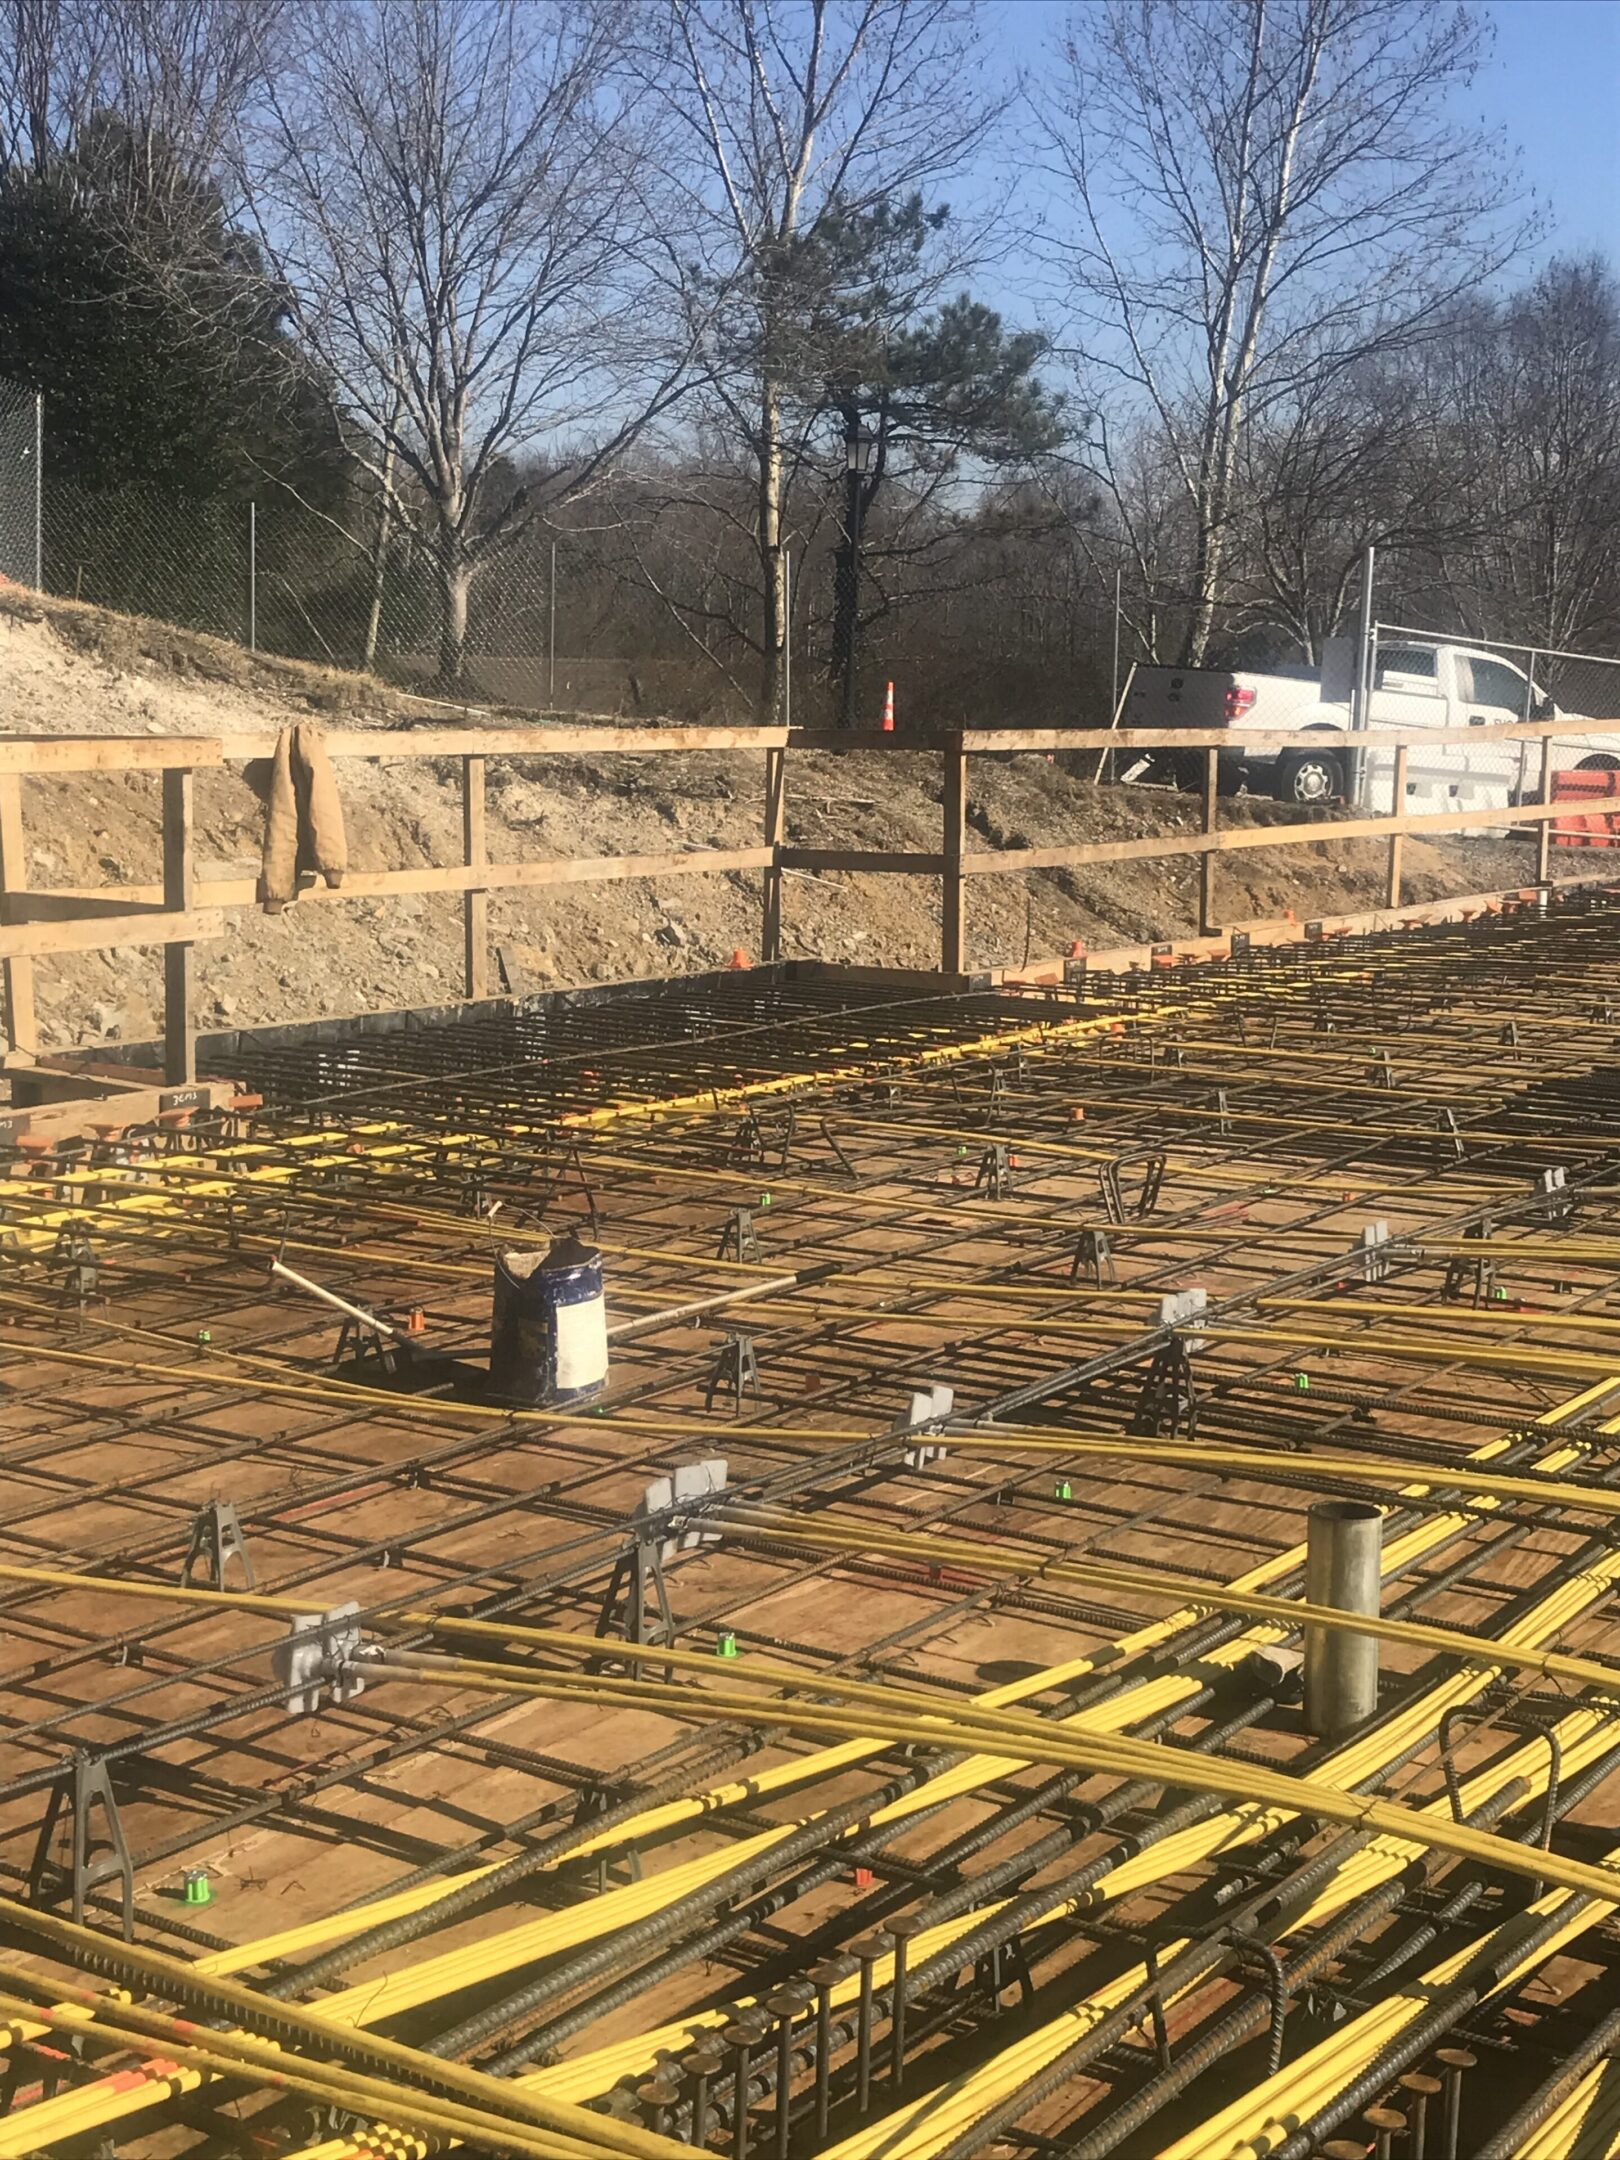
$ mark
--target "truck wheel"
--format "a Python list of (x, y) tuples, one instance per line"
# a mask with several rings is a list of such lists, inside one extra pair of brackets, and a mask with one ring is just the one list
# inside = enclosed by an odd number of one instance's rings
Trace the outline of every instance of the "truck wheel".
[(1314, 806), (1329, 803), (1341, 798), (1344, 788), (1343, 772), (1338, 757), (1329, 751), (1297, 750), (1283, 755), (1278, 762), (1273, 792), (1277, 800), (1299, 806)]

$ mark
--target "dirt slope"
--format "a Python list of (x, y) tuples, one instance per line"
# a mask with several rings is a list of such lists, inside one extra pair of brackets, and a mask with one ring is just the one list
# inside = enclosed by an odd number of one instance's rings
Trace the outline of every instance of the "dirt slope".
[[(386, 728), (456, 717), (458, 709), (411, 699), (366, 679), (266, 658), (165, 626), (14, 592), (0, 595), (0, 733), (224, 733), (267, 730), (299, 717)], [(386, 902), (302, 903), (278, 918), (247, 911), (230, 917), (224, 939), (199, 948), (200, 1023), (218, 1027), (433, 1002), (459, 994), (461, 915), (455, 898), (406, 896)], [(491, 858), (517, 860), (754, 845), (761, 835), (763, 760), (743, 754), (502, 760), (488, 772)], [(700, 970), (759, 945), (759, 877), (707, 876), (491, 895), (491, 930), (528, 988)], [(975, 881), (969, 891), (971, 962), (999, 966), (1061, 951), (1077, 936), (1095, 945), (1185, 934), (1196, 915), (1196, 865), (1189, 860)], [(156, 777), (27, 781), (23, 804), (33, 886), (112, 886), (161, 876)], [(940, 838), (938, 760), (925, 754), (799, 755), (790, 772), (789, 837), (808, 846), (936, 849)], [(1190, 828), (1194, 805), (1155, 789), (1096, 789), (1037, 756), (974, 760), (970, 822), (982, 844), (1033, 846)], [(789, 873), (785, 887), (788, 953), (875, 964), (933, 965), (939, 939), (935, 880)], [(445, 764), (340, 767), (353, 867), (376, 869), (459, 860), (460, 815), (456, 768)], [(40, 963), (36, 988), (45, 1046), (150, 1038), (159, 1023), (161, 964), (159, 952), (131, 949)], [(1222, 921), (1377, 905), (1382, 893), (1383, 845), (1364, 843), (1337, 850), (1318, 844), (1228, 858), (1219, 868)], [(205, 878), (256, 874), (263, 809), (239, 767), (198, 774), (199, 873)], [(1516, 883), (1529, 873), (1527, 842), (1407, 843), (1407, 895), (1413, 900)], [(1272, 817), (1271, 805), (1237, 803), (1233, 819)]]

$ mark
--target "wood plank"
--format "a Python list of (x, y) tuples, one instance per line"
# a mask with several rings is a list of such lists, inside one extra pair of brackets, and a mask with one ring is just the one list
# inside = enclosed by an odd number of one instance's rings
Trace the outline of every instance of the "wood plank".
[[(193, 775), (187, 769), (165, 769), (162, 775), (163, 803), (162, 827), (164, 908), (169, 914), (185, 917), (193, 910), (195, 896)], [(170, 1085), (190, 1085), (196, 1078), (194, 1019), (195, 974), (193, 941), (185, 939), (164, 944), (164, 1003), (163, 1014), (165, 1077)]]
[(943, 771), (942, 810), (942, 854), (941, 971), (949, 976), (963, 973), (966, 965), (966, 898), (963, 877), (965, 867), (968, 766), (965, 739), (959, 734), (942, 753)]
[(795, 847), (785, 847), (780, 855), (783, 868), (819, 871), (841, 871), (908, 874), (923, 876), (939, 876), (946, 868), (946, 858), (943, 853), (871, 850), (849, 850)]
[[(1389, 838), (1386, 871), (1386, 905), (1392, 910), (1399, 909), (1402, 886), (1404, 835), (1397, 832)], [(1391, 807), (1393, 813), (1405, 809), (1409, 752), (1403, 745), (1397, 749), (1393, 771)], [(1550, 828), (1544, 825), (1541, 830), (1544, 835)]]
[[(488, 996), (488, 884), (480, 884), (466, 889), (463, 899), (464, 957), (464, 995), (472, 1001)], [(482, 872), (487, 866), (486, 761), (482, 755), (466, 755), (462, 763), (463, 861), (468, 870)]]
[[(28, 865), (21, 807), (21, 781), (14, 773), (0, 774), (0, 927), (16, 922), (20, 896), (28, 882)], [(7, 957), (0, 966), (5, 996), (7, 1051), (32, 1058), (39, 1048), (32, 959)]]
[[(1084, 864), (1197, 856), (1220, 842), (1221, 834), (1211, 839), (1200, 833), (1156, 835), (1141, 839), (1068, 844), (1060, 847), (971, 852), (963, 855), (960, 872), (963, 878), (1073, 867)], [(1333, 827), (1315, 827), (1310, 836), (1333, 837)]]
[[(473, 889), (541, 887), (564, 883), (761, 870), (771, 865), (773, 851), (762, 846), (737, 851), (707, 850), (629, 857), (582, 858), (561, 862), (487, 862), (483, 865), (419, 866), (397, 871), (349, 871), (339, 889), (301, 881), (296, 905), (340, 905), (350, 900), (414, 894), (461, 894)], [(58, 888), (47, 894), (29, 895), (24, 903), (38, 925), (89, 922), (150, 907), (155, 921), (164, 901), (161, 886), (132, 884), (103, 888)], [(196, 898), (199, 908), (231, 910), (259, 904), (256, 878), (198, 880)], [(917, 858), (924, 871), (937, 859)]]
[(150, 771), (177, 768), (218, 767), (227, 753), (219, 737), (0, 736), (0, 775), (40, 775), (114, 771)]
[[(1076, 729), (971, 729), (963, 732), (969, 754), (1102, 749), (1224, 747), (1229, 749), (1322, 746), (1324, 732), (1343, 742), (1348, 731), (1315, 729), (1299, 731), (1232, 729)], [(1378, 727), (1357, 740), (1357, 748), (1391, 748), (1403, 742), (1413, 747), (1436, 743), (1562, 739), (1620, 734), (1620, 719), (1575, 720), (1567, 716), (1556, 721), (1495, 723), (1480, 728)], [(906, 739), (888, 736), (862, 747), (919, 748), (944, 746), (944, 737)]]
[(1151, 836), (1135, 840), (1083, 843), (1064, 847), (977, 852), (964, 857), (963, 876), (1028, 873), (1032, 871), (1116, 861), (1170, 859), (1213, 851), (1222, 853), (1423, 832), (1461, 831), (1474, 826), (1492, 829), (1528, 826), (1570, 814), (1571, 803), (1560, 801), (1497, 809), (1470, 809), (1437, 813), (1406, 813), (1315, 823), (1222, 830), (1211, 836), (1192, 834)]
[(489, 866), (490, 881), (529, 887), (641, 878), (759, 871), (771, 865), (775, 851), (763, 846), (736, 850), (702, 850), (689, 853), (659, 854)]
[[(145, 1083), (108, 1085), (81, 1076), (74, 1079), (64, 1074), (59, 1084), (74, 1091), (42, 1101), (30, 1100), (25, 1105), (24, 1130), (34, 1134), (45, 1133), (58, 1140), (81, 1136), (92, 1137), (94, 1124), (107, 1122), (113, 1117), (128, 1124), (149, 1123), (161, 1111), (169, 1083), (158, 1084), (148, 1078)], [(204, 1109), (227, 1106), (239, 1089), (235, 1079), (198, 1082), (199, 1106)], [(42, 1069), (31, 1066), (25, 1081), (19, 1076), (24, 1092), (32, 1096), (40, 1084), (35, 1078)]]
[[(609, 753), (624, 755), (735, 750), (761, 752), (785, 747), (789, 739), (786, 727), (734, 726), (576, 726), (538, 722), (531, 725), (500, 728), (434, 727), (339, 729), (325, 731), (323, 738), (328, 754), (335, 759), (354, 758), (385, 762), (418, 758), (575, 755)], [(225, 754), (231, 762), (249, 762), (273, 755), (276, 739), (274, 733), (253, 733), (225, 738)]]
[[(1536, 834), (1536, 859), (1535, 878), (1537, 883), (1548, 882), (1552, 828), (1550, 822), (1542, 822)], [(1547, 739), (1542, 746), (1540, 765), (1539, 798), (1543, 803), (1552, 799), (1553, 790), (1552, 757), (1554, 744)]]
[(77, 921), (101, 916), (120, 915), (148, 907), (155, 912), (163, 908), (163, 888), (161, 884), (123, 884), (109, 887), (56, 887), (48, 891), (11, 894), (8, 904), (8, 919), (15, 922)]
[[(1216, 938), (1177, 938), (1170, 942), (1175, 957), (1202, 961), (1227, 957), (1231, 931), (1240, 928), (1249, 934), (1255, 947), (1284, 947), (1305, 942), (1301, 925), (1276, 918), (1259, 918), (1231, 924)], [(1465, 914), (1477, 914), (1507, 897), (1501, 889), (1458, 895), (1426, 903), (1410, 903), (1403, 911), (1403, 920), (1431, 923), (1462, 920)], [(1053, 955), (1023, 966), (988, 971), (993, 984), (1055, 984), (1064, 981), (1065, 960)], [(1151, 966), (1154, 945), (1145, 943), (1090, 950), (1089, 965), (1099, 973)], [(1327, 935), (1389, 929), (1388, 911), (1382, 907), (1353, 913), (1325, 913), (1321, 919)], [(1601, 871), (1552, 880), (1556, 886), (1574, 888), (1611, 882)]]
[(196, 908), (182, 915), (161, 911), (114, 916), (98, 916), (75, 922), (30, 923), (0, 927), (0, 961), (114, 947), (165, 944), (180, 940), (195, 942), (217, 938), (224, 934), (224, 918), (216, 909)]
[(929, 728), (910, 729), (897, 733), (862, 727), (858, 729), (828, 728), (794, 728), (790, 737), (791, 749), (821, 752), (844, 752), (868, 750), (933, 754), (944, 748), (952, 738), (952, 731)]
[(763, 841), (772, 851), (772, 862), (763, 873), (761, 959), (767, 965), (782, 958), (783, 847), (786, 830), (786, 750), (774, 749), (766, 753), (766, 763)]
[[(628, 755), (718, 750), (881, 750), (891, 753), (943, 750), (951, 737), (935, 731), (893, 735), (876, 731), (790, 730), (779, 727), (557, 725), (538, 722), (501, 728), (438, 726), (328, 730), (324, 736), (329, 755), (384, 761), (429, 757), (578, 755), (607, 752)], [(0, 775), (208, 768), (263, 759), (274, 753), (274, 732), (247, 732), (220, 737), (0, 736)], [(977, 753), (1182, 747), (1295, 747), (1319, 743), (1321, 731), (1047, 728), (966, 730), (967, 751)], [(1571, 737), (1620, 733), (1620, 718), (1502, 723), (1480, 729), (1373, 729), (1377, 745)]]

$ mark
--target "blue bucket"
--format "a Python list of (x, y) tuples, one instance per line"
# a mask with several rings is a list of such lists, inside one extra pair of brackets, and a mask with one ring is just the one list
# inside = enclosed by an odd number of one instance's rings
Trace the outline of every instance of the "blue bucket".
[(543, 1253), (512, 1250), (499, 1253), (496, 1260), (490, 1372), (491, 1393), (502, 1400), (525, 1406), (567, 1405), (592, 1400), (601, 1393), (608, 1375), (608, 1348), (601, 1254), (568, 1232)]

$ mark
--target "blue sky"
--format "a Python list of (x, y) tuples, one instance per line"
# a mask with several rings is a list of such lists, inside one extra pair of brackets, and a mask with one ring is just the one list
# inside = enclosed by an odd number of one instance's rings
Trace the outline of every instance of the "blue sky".
[[(1483, 10), (1497, 31), (1494, 57), (1459, 106), (1459, 119), (1479, 126), (1482, 160), (1491, 160), (1507, 148), (1518, 150), (1524, 179), (1551, 215), (1551, 229), (1542, 252), (1600, 250), (1620, 264), (1620, 0), (1484, 0)], [(1005, 37), (1024, 66), (1037, 64), (1044, 37), (1068, 15), (1067, 0), (995, 0)]]
[(1526, 178), (1553, 215), (1552, 247), (1567, 251), (1598, 249), (1620, 262), (1620, 0), (1496, 0), (1486, 9), (1498, 29), (1494, 60), (1476, 84), (1472, 103), (1482, 112), (1486, 132), (1518, 146)]

